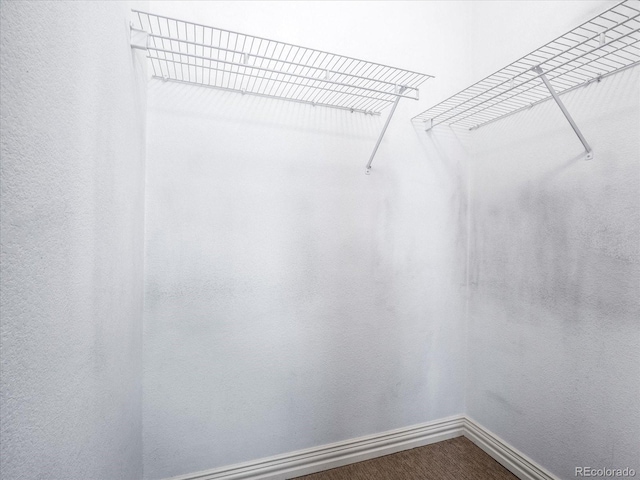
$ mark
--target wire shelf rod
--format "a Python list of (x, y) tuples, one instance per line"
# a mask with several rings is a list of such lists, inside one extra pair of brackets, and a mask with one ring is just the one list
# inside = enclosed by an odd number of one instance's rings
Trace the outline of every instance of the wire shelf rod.
[[(536, 74), (535, 76), (517, 86), (511, 88), (466, 109), (461, 112), (456, 113), (456, 117), (462, 114), (480, 106), (487, 102), (500, 97), (506, 93), (541, 77), (544, 74)], [(512, 95), (489, 106), (488, 108), (491, 108), (498, 103), (501, 103), (507, 101), (512, 98), (522, 95), (522, 92), (517, 92)], [(453, 125), (475, 114), (473, 112), (448, 124)], [(532, 85), (532, 86), (524, 90), (525, 92), (539, 87), (539, 85)], [(555, 70), (556, 69), (551, 69), (544, 72), (545, 75)], [(446, 119), (435, 124), (436, 125), (446, 122)], [(584, 64), (574, 67), (574, 69), (581, 68)], [(558, 77), (553, 77), (549, 80), (554, 80)], [(593, 62), (599, 59), (595, 59), (590, 61)], [(568, 64), (575, 60), (571, 60)]]
[[(431, 126), (457, 123), (461, 125), (468, 123), (475, 126), (481, 123), (472, 120), (488, 120), (522, 107), (525, 102), (549, 97), (548, 92), (531, 69), (539, 65), (560, 94), (566, 90), (623, 69), (640, 61), (640, 49), (637, 45), (640, 26), (640, 4), (635, 0), (625, 0), (609, 8), (602, 13), (526, 55), (499, 71), (487, 76), (464, 90), (414, 117), (413, 121), (430, 121)], [(526, 82), (531, 88), (522, 87)]]
[(154, 76), (184, 81), (199, 85), (217, 86), (244, 93), (257, 93), (285, 100), (294, 99), (330, 106), (345, 107), (353, 111), (379, 112), (399, 97), (418, 99), (418, 87), (432, 76), (412, 71), (309, 48), (168, 17), (134, 10), (133, 15), (136, 24), (131, 27), (147, 33), (146, 43), (144, 48), (151, 63)]
[(376, 115), (391, 104), (391, 110), (367, 164), (366, 173), (370, 173), (372, 162), (400, 99), (407, 98), (418, 100), (419, 94), (418, 86), (433, 76), (412, 71), (300, 46), (140, 11), (132, 10), (138, 25), (131, 24), (131, 29), (140, 31), (144, 41), (132, 42), (132, 47), (145, 50), (154, 73), (154, 78), (259, 96)]
[[(487, 101), (497, 98), (509, 91), (519, 87), (533, 80), (540, 78), (544, 74), (537, 74), (532, 78), (524, 82), (518, 86), (511, 89), (507, 90), (501, 94), (496, 95), (478, 104), (473, 106), (462, 112), (458, 112), (456, 116), (460, 115), (465, 112), (472, 109), (477, 107), (483, 104)], [(522, 92), (518, 92), (505, 99), (496, 102), (496, 104), (507, 101), (512, 98), (516, 97), (521, 96)], [(456, 120), (449, 123), (450, 126), (461, 121), (473, 115), (475, 113), (471, 113), (471, 114)], [(528, 91), (539, 87), (539, 85), (533, 85), (524, 91)], [(575, 67), (574, 66), (574, 70), (580, 68), (584, 66), (584, 63)], [(544, 72), (545, 75), (556, 69), (551, 69)], [(549, 80), (556, 80), (558, 77), (553, 77)], [(492, 108), (495, 104), (490, 106), (487, 108)], [(599, 59), (595, 59), (590, 61), (593, 62)], [(436, 124), (445, 123), (443, 122), (437, 122)], [(572, 61), (566, 63), (570, 63), (575, 60), (570, 60)]]
[[(433, 124), (435, 126), (449, 121), (452, 117), (456, 117), (468, 111), (478, 107), (491, 100), (501, 96), (511, 91), (519, 88), (523, 85), (527, 84), (534, 80), (538, 79), (541, 75), (538, 74), (517, 85), (509, 88), (481, 102), (471, 106), (461, 111), (456, 112), (451, 116)], [(590, 51), (578, 56), (559, 66), (550, 69), (545, 72), (547, 74), (552, 72), (561, 67), (580, 59), (587, 54), (592, 53), (602, 47), (598, 47)], [(483, 91), (465, 102), (466, 103), (485, 94), (490, 91), (492, 91), (499, 86), (503, 85), (508, 82), (504, 81), (496, 86)], [(575, 70), (595, 61), (599, 61), (602, 57), (598, 57), (575, 67), (571, 70)], [(455, 106), (446, 111), (434, 116), (433, 118), (443, 115), (457, 108), (459, 106)], [(523, 92), (517, 92), (503, 101), (518, 95)], [(448, 122), (449, 126), (458, 122), (458, 120)], [(534, 85), (524, 91), (530, 90), (537, 87), (539, 85)], [(627, 47), (626, 44), (618, 48), (618, 50)], [(530, 72), (529, 71), (521, 72), (521, 76)], [(612, 43), (618, 40), (617, 38), (609, 43)], [(554, 80), (558, 78), (557, 76), (550, 79)], [(629, 33), (629, 34), (637, 32), (638, 30)], [(598, 75), (594, 71), (593, 75)], [(467, 115), (464, 119), (471, 115)]]
[[(481, 127), (498, 121), (502, 119), (533, 107), (553, 99), (550, 95), (541, 99), (534, 103), (525, 105), (516, 110), (510, 111), (500, 116), (487, 120), (486, 122), (471, 126), (470, 129), (474, 130)], [(600, 79), (603, 79), (614, 74), (640, 65), (640, 61), (626, 66), (614, 72), (610, 72), (601, 76)], [(585, 86), (585, 84), (578, 84), (558, 94), (561, 95)], [(586, 82), (588, 84), (599, 81), (598, 79), (594, 78)]]
[[(574, 57), (562, 64), (545, 71), (546, 74), (552, 73), (559, 68), (568, 64), (574, 62), (578, 60), (586, 55), (590, 54), (600, 49), (604, 46), (609, 45), (620, 40), (620, 39), (633, 34), (639, 30), (637, 29), (631, 31), (624, 35), (618, 38), (611, 40), (609, 43), (602, 46), (595, 47), (588, 51)], [(537, 79), (540, 78), (541, 74), (537, 74), (521, 83), (517, 86), (512, 87), (508, 89), (504, 92), (499, 93), (480, 103), (484, 103), (494, 98), (502, 95), (506, 92)], [(492, 91), (508, 82), (508, 79), (484, 91), (480, 94), (478, 96), (486, 94), (488, 92)], [(520, 73), (513, 78), (518, 78), (528, 73), (529, 72), (525, 71)], [(557, 58), (557, 57), (562, 54), (558, 54), (550, 59), (540, 63), (542, 65), (550, 60)], [(434, 117), (435, 118), (451, 110), (448, 111)], [(469, 109), (476, 107), (474, 105), (473, 107), (469, 107)], [(638, 13), (634, 18), (640, 15)], [(596, 37), (589, 39), (592, 40)], [(455, 114), (459, 115), (460, 113)], [(576, 47), (572, 47), (572, 49)]]
[[(176, 52), (170, 50), (166, 50), (150, 46), (148, 50), (153, 50), (157, 52), (168, 53), (186, 57), (226, 64), (238, 67), (245, 67), (248, 69), (257, 69), (279, 75), (295, 77), (312, 81), (333, 84), (333, 85), (357, 89), (369, 91), (382, 94), (407, 98), (415, 99), (415, 96), (405, 95), (400, 93), (388, 92), (351, 84), (343, 83), (325, 79), (306, 76), (288, 72), (283, 72), (259, 66), (250, 66), (223, 60), (218, 60), (192, 54)], [(172, 61), (184, 64), (182, 61), (170, 60), (162, 58), (161, 61)], [(242, 75), (249, 75), (247, 74), (241, 74), (228, 70), (222, 70), (228, 73), (232, 73)], [(203, 68), (203, 65), (187, 64), (199, 68)], [(150, 57), (148, 58), (159, 59), (156, 57)]]
[[(154, 14), (135, 9), (131, 10), (136, 14), (150, 16), (160, 19), (160, 18), (173, 21), (177, 23), (189, 24), (206, 29), (212, 29), (229, 34), (248, 36), (263, 41), (273, 42), (274, 41), (263, 37), (253, 35), (249, 35), (217, 27), (213, 27), (189, 21), (182, 20), (162, 15)], [(388, 66), (374, 62), (367, 61), (351, 57), (340, 55), (341, 57), (368, 64), (378, 65), (387, 68), (393, 68)], [(433, 78), (433, 76), (409, 70), (403, 69), (405, 71), (418, 75)], [(279, 44), (286, 45), (295, 48), (302, 48), (296, 45), (281, 41), (278, 41)], [(332, 53), (320, 50), (303, 47), (307, 50), (317, 51), (333, 55)]]
[[(306, 65), (299, 63), (278, 59), (277, 63), (283, 63), (300, 67), (308, 68), (320, 71), (324, 74), (334, 74), (342, 77), (342, 75), (360, 79), (394, 86), (400, 84), (377, 79), (375, 80), (366, 77), (338, 71), (325, 68), (321, 66)], [(253, 54), (249, 54), (241, 50), (226, 49), (222, 47), (209, 46), (202, 43), (193, 42), (155, 34), (149, 34), (149, 37), (172, 41), (197, 46), (219, 50), (225, 50), (229, 52), (245, 55), (245, 54), (250, 58), (270, 60), (268, 57), (261, 55)], [(417, 90), (417, 88), (407, 85), (408, 89)], [(405, 86), (401, 83), (402, 86)]]
[[(374, 97), (356, 93), (351, 92), (347, 94), (351, 96), (363, 97), (369, 99), (373, 99), (377, 101), (381, 101), (391, 103), (393, 103), (394, 99), (389, 99), (378, 97)], [(312, 88), (319, 89), (328, 90), (332, 92), (340, 93), (344, 93), (346, 92), (341, 92), (325, 87), (315, 86)], [(197, 68), (202, 68), (210, 70), (225, 71), (214, 67), (200, 66)], [(284, 83), (288, 84), (299, 85), (299, 84), (285, 80), (278, 80), (279, 83)], [(181, 63), (173, 60), (168, 59), (162, 61), (173, 63)], [(171, 78), (164, 77), (160, 76), (155, 77), (165, 80), (170, 80)], [(262, 78), (255, 75), (247, 74), (242, 75), (255, 77)], [(225, 87), (225, 89), (237, 91), (237, 89)], [(265, 95), (268, 96), (275, 96), (273, 95)], [(309, 103), (314, 103), (310, 101)]]
[(444, 100), (412, 118), (413, 122), (420, 121), (427, 122), (427, 130), (441, 124), (464, 127), (473, 130), (551, 99), (556, 103), (585, 149), (586, 159), (593, 159), (593, 152), (590, 145), (560, 98), (563, 94), (627, 69), (640, 65), (640, 3), (636, 0), (623, 0), (593, 18), (492, 74), (485, 77), (464, 90)]
[[(355, 109), (348, 107), (343, 107), (327, 104), (316, 103), (315, 106), (327, 107), (369, 115), (376, 116), (380, 116), (382, 113), (363, 110)], [(168, 79), (158, 76), (154, 76), (155, 79), (167, 82), (190, 85), (193, 83), (184, 80), (174, 79)], [(237, 90), (213, 85), (203, 84), (202, 87), (217, 90), (219, 90), (237, 93)], [(287, 99), (291, 102), (314, 106), (312, 102), (296, 99)], [(246, 95), (255, 96), (265, 98), (274, 98), (271, 96), (253, 92), (246, 92)]]

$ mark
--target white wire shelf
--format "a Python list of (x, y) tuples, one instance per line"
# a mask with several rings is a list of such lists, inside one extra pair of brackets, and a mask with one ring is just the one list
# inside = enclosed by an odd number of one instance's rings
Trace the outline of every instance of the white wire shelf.
[(154, 14), (133, 10), (133, 30), (146, 32), (146, 38), (137, 48), (146, 49), (155, 78), (187, 83), (250, 94), (377, 115), (400, 98), (418, 99), (418, 86), (432, 76), (420, 73), (272, 40)]
[[(414, 117), (412, 122), (425, 122), (428, 129), (441, 124), (472, 129), (478, 128), (553, 98), (557, 101), (579, 136), (579, 131), (559, 100), (557, 96), (621, 71), (640, 64), (640, 2), (636, 0), (625, 0), (613, 6), (597, 16), (469, 87)], [(588, 153), (591, 149), (581, 137)]]

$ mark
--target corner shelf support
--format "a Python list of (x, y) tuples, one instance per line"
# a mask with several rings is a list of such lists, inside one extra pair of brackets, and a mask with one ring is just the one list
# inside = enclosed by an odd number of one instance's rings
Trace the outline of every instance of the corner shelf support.
[(430, 131), (433, 127), (433, 118), (428, 118), (430, 119), (425, 119), (424, 122), (426, 124), (425, 128), (425, 132), (426, 132)]
[(388, 116), (371, 155), (366, 167), (365, 174), (370, 176), (371, 170), (371, 165), (379, 147), (388, 127), (396, 109), (402, 94), (407, 88), (405, 87), (398, 87), (397, 90), (397, 96), (393, 104), (390, 112)]
[(561, 110), (586, 150), (586, 159), (593, 159), (593, 151), (559, 97), (564, 94), (583, 87), (625, 70), (640, 66), (640, 0), (621, 0), (597, 15), (510, 64), (417, 115), (412, 120), (415, 127), (424, 126), (428, 130), (440, 124), (471, 130), (475, 130), (553, 99)]
[(569, 123), (583, 145), (586, 152), (586, 159), (589, 160), (593, 158), (593, 153), (592, 149), (578, 127), (557, 93), (546, 76), (543, 69), (539, 65), (532, 68), (533, 71), (537, 73), (547, 88)]
[(130, 45), (132, 49), (137, 49), (147, 51), (148, 49), (148, 33), (144, 30), (136, 28), (132, 23), (130, 26)]

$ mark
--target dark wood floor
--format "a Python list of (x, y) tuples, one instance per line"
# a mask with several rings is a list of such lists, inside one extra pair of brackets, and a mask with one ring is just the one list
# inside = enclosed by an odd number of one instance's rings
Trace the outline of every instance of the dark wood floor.
[(465, 437), (459, 437), (449, 440), (353, 464), (297, 478), (307, 480), (491, 480), (518, 480), (515, 476)]

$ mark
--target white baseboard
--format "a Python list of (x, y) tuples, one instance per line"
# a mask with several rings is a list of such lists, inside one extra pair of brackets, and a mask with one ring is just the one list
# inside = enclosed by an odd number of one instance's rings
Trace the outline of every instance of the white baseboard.
[(243, 463), (195, 473), (173, 477), (170, 480), (285, 480), (382, 456), (434, 443), (464, 435), (515, 475), (522, 480), (559, 480), (550, 473), (492, 433), (465, 416), (455, 416), (439, 420), (372, 435)]
[(464, 435), (521, 480), (559, 480), (555, 476), (501, 439), (491, 432), (481, 426), (469, 417), (464, 417)]
[(464, 416), (455, 416), (435, 421), (340, 442), (262, 459), (201, 472), (173, 477), (169, 480), (285, 480), (382, 456), (438, 442), (463, 435)]

